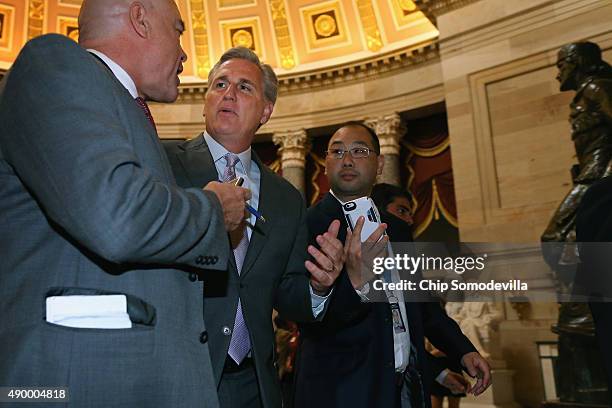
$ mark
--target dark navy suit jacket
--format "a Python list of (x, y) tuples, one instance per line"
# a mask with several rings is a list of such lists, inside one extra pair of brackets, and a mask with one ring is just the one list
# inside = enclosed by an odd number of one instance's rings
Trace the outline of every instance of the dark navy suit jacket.
[[(295, 408), (326, 407), (394, 407), (396, 395), (393, 334), (390, 306), (385, 303), (363, 303), (350, 282), (347, 274), (343, 270), (336, 284), (323, 322), (316, 325), (300, 325), (301, 342), (296, 362), (295, 387)], [(406, 311), (411, 341), (417, 352), (417, 368), (423, 379), (425, 402), (429, 406), (429, 384), (433, 377), (424, 346), (425, 335), (439, 349), (445, 352), (451, 359), (459, 361), (464, 354), (476, 350), (461, 332), (457, 324), (445, 314), (438, 302), (422, 302), (424, 303), (406, 302)], [(338, 238), (344, 243), (347, 225), (340, 204), (329, 192), (319, 203), (309, 209), (307, 217), (311, 243), (317, 235), (326, 231), (332, 220), (337, 219), (342, 223)], [(412, 241), (410, 227), (398, 218), (381, 211), (381, 216), (388, 225), (387, 232), (392, 241), (399, 242)]]

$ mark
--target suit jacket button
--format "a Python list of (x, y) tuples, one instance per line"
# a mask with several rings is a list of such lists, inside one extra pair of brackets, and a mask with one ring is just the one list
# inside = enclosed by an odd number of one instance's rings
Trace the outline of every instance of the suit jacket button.
[(208, 335), (207, 331), (202, 331), (199, 338), (200, 343), (205, 344), (208, 340)]
[(203, 255), (202, 257), (201, 255), (197, 257), (195, 261), (196, 264), (201, 265), (204, 261)]
[(229, 326), (224, 326), (222, 329), (223, 334), (226, 336), (230, 336), (232, 332), (231, 328), (227, 327)]
[(191, 272), (190, 274), (189, 272), (189, 279), (191, 282), (195, 282), (197, 279), (197, 274), (195, 272)]

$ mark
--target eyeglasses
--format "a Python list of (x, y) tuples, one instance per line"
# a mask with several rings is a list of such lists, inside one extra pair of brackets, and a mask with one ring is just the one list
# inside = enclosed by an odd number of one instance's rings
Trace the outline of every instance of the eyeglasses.
[(343, 159), (345, 154), (349, 152), (352, 158), (355, 159), (363, 158), (367, 158), (373, 150), (367, 147), (354, 147), (347, 150), (343, 149), (336, 148), (330, 149), (325, 152), (327, 156), (329, 156), (334, 159)]

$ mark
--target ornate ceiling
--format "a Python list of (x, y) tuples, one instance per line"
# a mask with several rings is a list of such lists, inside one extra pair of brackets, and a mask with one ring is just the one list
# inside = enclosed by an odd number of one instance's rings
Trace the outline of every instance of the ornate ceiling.
[[(413, 55), (431, 48), (438, 35), (438, 31), (425, 14), (420, 11), (420, 6), (431, 16), (421, 0), (416, 0), (418, 6), (410, 0), (176, 0), (187, 27), (181, 42), (189, 58), (181, 78), (183, 84), (202, 84), (210, 68), (222, 53), (231, 46), (240, 45), (251, 48), (266, 62), (273, 66), (281, 78), (298, 78), (332, 70), (354, 70), (354, 67), (384, 58), (388, 61)], [(77, 17), (82, 0), (0, 0), (0, 70), (8, 68), (27, 39), (44, 33), (55, 32), (78, 38)]]

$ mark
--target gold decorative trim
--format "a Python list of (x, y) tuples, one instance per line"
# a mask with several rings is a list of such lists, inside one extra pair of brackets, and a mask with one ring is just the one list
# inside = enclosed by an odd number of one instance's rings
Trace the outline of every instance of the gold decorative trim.
[(319, 157), (318, 155), (311, 151), (308, 153), (315, 163), (315, 170), (310, 178), (310, 182), (314, 189), (314, 193), (311, 198), (309, 206), (315, 205), (315, 200), (320, 194), (320, 190), (319, 185), (315, 182), (320, 173), (320, 169), (325, 168), (325, 164), (324, 160)]
[(335, 13), (333, 13), (333, 17), (331, 14), (322, 13), (317, 16), (313, 16), (313, 25), (314, 29), (317, 39), (325, 38), (330, 37), (334, 35), (338, 35), (338, 28), (336, 22)]
[(271, 162), (269, 166), (268, 166), (271, 171), (277, 174), (278, 174), (282, 171), (282, 167), (280, 158), (278, 158)]
[[(445, 219), (454, 227), (458, 228), (458, 223), (456, 218), (452, 216), (449, 210), (445, 208), (440, 198), (435, 180), (432, 180), (432, 203), (427, 215), (422, 223), (417, 226), (414, 231), (415, 238), (419, 236), (430, 224), (433, 219), (439, 219), (439, 215), (438, 211), (441, 212)], [(413, 156), (428, 157), (432, 157), (441, 153), (449, 147), (451, 140), (447, 137), (441, 144), (433, 148), (426, 149), (418, 148), (406, 141), (402, 139), (401, 144), (408, 149), (408, 155), (404, 162), (408, 172), (407, 188), (410, 190), (410, 186), (414, 180), (415, 174), (414, 170), (410, 164), (410, 160)], [(414, 194), (412, 194), (414, 208), (416, 212), (419, 204)]]
[(362, 25), (364, 30), (367, 48), (372, 52), (376, 52), (382, 48), (383, 44), (375, 13), (371, 0), (357, 0), (357, 4)]
[(270, 0), (270, 9), (279, 52), (280, 64), (283, 68), (289, 70), (295, 67), (296, 61), (291, 40), (284, 0)]
[(57, 22), (58, 32), (70, 38), (76, 42), (78, 42), (78, 37), (79, 33), (78, 26), (78, 19), (74, 17), (58, 16)]
[(392, 6), (392, 11), (393, 19), (396, 29), (400, 30), (401, 29), (412, 24), (420, 19), (419, 15), (420, 10), (419, 9), (412, 0), (391, 0)]
[(425, 157), (432, 157), (440, 154), (450, 146), (450, 140), (447, 136), (443, 142), (436, 146), (432, 148), (419, 148), (404, 140), (401, 141), (402, 145), (408, 149), (411, 152), (418, 156)]
[(245, 0), (239, 1), (217, 0), (217, 9), (224, 11), (244, 8), (257, 6), (257, 0)]
[(415, 238), (419, 236), (431, 223), (434, 218), (438, 220), (440, 216), (438, 212), (439, 210), (444, 217), (453, 227), (458, 228), (458, 223), (456, 218), (451, 215), (449, 211), (445, 208), (440, 199), (435, 179), (432, 179), (432, 203), (429, 211), (425, 219), (421, 224), (416, 227), (414, 234)]
[(46, 0), (29, 0), (28, 17), (28, 40), (43, 34), (44, 23), (44, 19), (46, 6)]
[(432, 180), (433, 186), (433, 196), (436, 202), (436, 206), (442, 213), (444, 217), (450, 224), (456, 228), (458, 228), (458, 221), (443, 204), (439, 196), (437, 185), (434, 180)]
[(413, 210), (413, 215), (419, 205), (416, 195), (412, 193), (410, 187), (415, 177), (415, 172), (411, 165), (410, 166), (410, 161), (414, 155), (412, 152), (408, 151), (407, 156), (404, 161), (406, 170), (408, 171), (408, 176), (405, 188), (410, 193), (411, 201), (411, 207)]
[(2, 4), (0, 4), (0, 15), (2, 15), (2, 19), (0, 22), (0, 50), (7, 51), (11, 51), (13, 47), (13, 33), (15, 30), (14, 21), (16, 12), (14, 7)]
[(224, 48), (227, 49), (238, 46), (242, 46), (250, 49), (258, 55), (260, 59), (265, 60), (266, 58), (266, 53), (262, 45), (261, 31), (259, 17), (253, 18), (225, 20), (220, 22), (220, 26), (223, 33)]
[(58, 3), (59, 6), (76, 8), (78, 9), (82, 6), (83, 0), (59, 0)]
[(211, 68), (209, 53), (208, 35), (207, 31), (206, 14), (204, 0), (191, 0), (190, 3), (195, 56), (198, 76), (203, 79), (207, 79), (208, 73)]
[(301, 25), (304, 37), (306, 41), (306, 52), (311, 53), (316, 52), (345, 45), (351, 41), (350, 37), (350, 33), (347, 29), (347, 23), (345, 17), (345, 12), (341, 2), (333, 0), (313, 5), (301, 7), (299, 8), (302, 21)]

